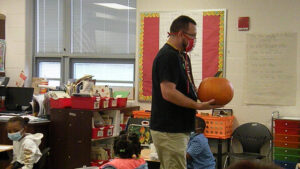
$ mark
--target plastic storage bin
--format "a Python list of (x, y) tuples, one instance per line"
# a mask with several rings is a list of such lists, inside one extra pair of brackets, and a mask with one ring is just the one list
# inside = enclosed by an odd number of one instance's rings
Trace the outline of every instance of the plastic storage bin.
[(281, 128), (277, 126), (275, 126), (275, 133), (278, 134), (294, 135), (300, 135), (300, 128)]
[(293, 162), (289, 162), (276, 160), (274, 161), (275, 163), (276, 164), (284, 168), (285, 169), (295, 169), (297, 163)]
[(292, 120), (288, 120), (276, 119), (275, 122), (275, 126), (279, 128), (300, 128), (300, 121)]
[(77, 109), (84, 109), (93, 110), (101, 108), (99, 107), (100, 103), (100, 97), (77, 97), (73, 96), (71, 97), (72, 101), (72, 108)]
[(275, 147), (279, 147), (294, 148), (299, 149), (300, 147), (300, 142), (291, 142), (277, 141), (275, 139), (274, 144)]
[(141, 111), (133, 111), (132, 114), (133, 112), (133, 117), (136, 118), (141, 118), (150, 119), (151, 115), (151, 112), (149, 111), (143, 110), (139, 110)]
[(200, 117), (205, 120), (206, 124), (206, 127), (204, 135), (208, 138), (213, 138), (226, 139), (231, 137), (233, 130), (232, 132), (232, 128), (234, 117), (235, 116), (221, 117), (214, 116), (208, 115), (210, 116), (204, 116), (200, 114), (196, 114), (197, 117)]
[(291, 162), (295, 162), (296, 163), (300, 161), (300, 156), (285, 155), (278, 154), (274, 154), (274, 156), (275, 160), (284, 161)]
[(103, 97), (102, 99), (101, 97), (100, 104), (100, 108), (105, 109), (105, 108), (109, 108), (109, 98), (105, 97)]
[(109, 98), (109, 103), (108, 107), (110, 108), (117, 107), (117, 99), (111, 98)]
[(106, 126), (105, 126), (97, 128), (93, 128), (92, 131), (92, 139), (97, 139), (102, 138), (109, 137), (113, 136), (113, 130), (114, 126), (112, 125), (108, 125)]
[(126, 107), (127, 103), (127, 98), (117, 98), (117, 107)]
[[(274, 148), (274, 154), (275, 154), (289, 155), (300, 156), (300, 149), (287, 148), (275, 147)], [(300, 158), (299, 159), (300, 161)]]
[(56, 100), (52, 98), (50, 98), (50, 106), (51, 108), (55, 108), (60, 109), (70, 107), (72, 106), (71, 98), (60, 98)]
[(300, 135), (287, 135), (279, 134), (275, 134), (274, 136), (274, 140), (281, 141), (296, 142), (300, 142)]

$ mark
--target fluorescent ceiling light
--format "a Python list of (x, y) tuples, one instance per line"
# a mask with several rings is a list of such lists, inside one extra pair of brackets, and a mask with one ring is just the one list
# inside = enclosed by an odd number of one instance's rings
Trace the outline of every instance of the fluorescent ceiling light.
[(128, 10), (129, 9), (137, 9), (132, 7), (131, 7), (124, 5), (123, 5), (116, 3), (95, 3), (93, 4), (98, 5), (110, 8), (123, 10), (124, 9)]

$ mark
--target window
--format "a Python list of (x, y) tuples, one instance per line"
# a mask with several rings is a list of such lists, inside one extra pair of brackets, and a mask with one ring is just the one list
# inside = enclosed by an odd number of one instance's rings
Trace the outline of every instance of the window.
[(50, 85), (54, 86), (65, 83), (72, 78), (77, 79), (87, 74), (92, 74), (97, 81), (95, 85), (105, 85), (121, 87), (134, 87), (134, 74), (136, 30), (136, 0), (54, 0), (36, 0), (35, 32), (36, 36), (35, 41), (35, 46), (34, 67), (35, 72), (34, 76), (47, 78)]
[[(102, 55), (107, 54), (131, 54), (135, 53), (135, 40), (136, 17), (135, 2), (131, 0), (123, 1), (125, 0), (72, 0), (72, 9), (71, 13), (72, 17), (71, 22), (71, 53), (90, 54), (98, 54)], [(118, 6), (116, 9), (116, 3)]]
[(54, 60), (42, 59), (38, 59), (37, 65), (38, 69), (38, 77), (44, 78), (48, 80), (48, 85), (51, 86), (60, 86), (61, 72), (61, 63), (58, 61)]
[(63, 52), (64, 48), (64, 1), (62, 0), (56, 0), (58, 1), (50, 0), (36, 0), (36, 54), (38, 55), (49, 54), (59, 54)]
[(89, 59), (91, 60), (83, 59), (74, 59), (76, 60), (72, 60), (72, 77), (76, 79), (88, 74), (93, 75), (96, 80), (96, 85), (105, 85), (114, 86), (129, 87), (133, 87), (134, 83), (134, 60), (118, 60), (118, 61), (107, 59), (106, 60), (100, 59)]

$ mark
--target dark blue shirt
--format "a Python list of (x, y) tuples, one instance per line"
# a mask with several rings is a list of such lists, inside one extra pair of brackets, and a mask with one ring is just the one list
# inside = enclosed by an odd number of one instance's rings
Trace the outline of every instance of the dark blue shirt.
[(214, 158), (209, 146), (208, 141), (208, 139), (202, 134), (196, 134), (196, 133), (191, 135), (188, 145), (187, 152), (192, 158), (191, 160), (187, 160), (187, 168), (190, 169), (215, 169), (215, 158)]

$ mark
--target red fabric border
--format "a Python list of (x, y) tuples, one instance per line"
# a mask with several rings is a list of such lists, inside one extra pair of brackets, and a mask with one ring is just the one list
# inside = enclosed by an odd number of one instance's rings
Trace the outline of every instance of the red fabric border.
[(152, 67), (153, 61), (156, 55), (159, 50), (159, 17), (151, 17), (147, 18), (144, 18), (144, 34), (143, 59), (143, 95), (146, 96), (152, 96)]
[(202, 66), (202, 79), (213, 76), (217, 73), (218, 69), (218, 64), (219, 57), (218, 59), (219, 53), (219, 32), (220, 16), (203, 16), (203, 37)]

